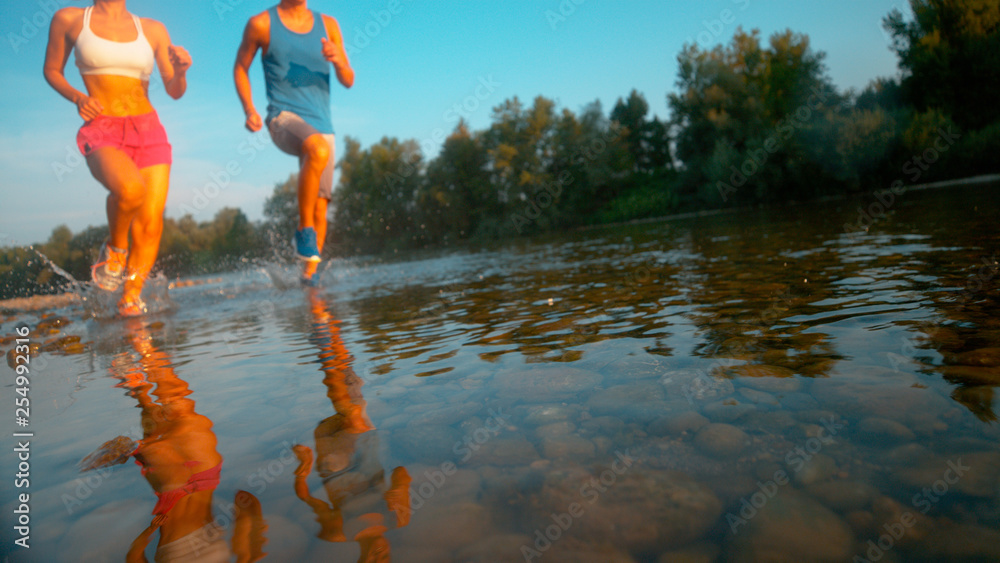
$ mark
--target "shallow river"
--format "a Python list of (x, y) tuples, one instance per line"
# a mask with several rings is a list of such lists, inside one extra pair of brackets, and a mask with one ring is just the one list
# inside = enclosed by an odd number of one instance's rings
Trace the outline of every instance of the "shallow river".
[[(171, 290), (162, 311), (131, 322), (104, 318), (105, 300), (91, 294), (83, 304), (2, 315), (3, 354), (15, 349), (16, 326), (31, 326), (28, 427), (17, 426), (13, 404), (20, 396), (13, 368), (3, 378), (3, 546), (13, 561), (118, 561), (144, 553), (151, 560), (220, 560), (347, 561), (386, 556), (402, 562), (611, 561), (1000, 561), (1000, 432), (994, 388), (1000, 384), (1000, 188), (995, 186), (913, 191), (894, 198), (885, 214), (869, 197), (577, 232), (569, 235), (387, 260), (330, 261), (320, 290), (298, 289), (290, 268), (259, 267)], [(13, 545), (22, 533), (12, 527), (28, 506), (30, 550)], [(20, 481), (16, 448), (30, 451), (28, 484)], [(860, 206), (879, 215), (866, 230), (856, 230)]]

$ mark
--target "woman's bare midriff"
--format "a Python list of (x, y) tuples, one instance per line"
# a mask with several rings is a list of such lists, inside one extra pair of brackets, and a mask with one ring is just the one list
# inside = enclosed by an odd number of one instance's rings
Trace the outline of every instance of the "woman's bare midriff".
[(146, 114), (154, 110), (148, 98), (148, 83), (135, 78), (115, 75), (84, 75), (83, 80), (89, 96), (98, 100), (103, 106), (103, 115), (118, 117)]

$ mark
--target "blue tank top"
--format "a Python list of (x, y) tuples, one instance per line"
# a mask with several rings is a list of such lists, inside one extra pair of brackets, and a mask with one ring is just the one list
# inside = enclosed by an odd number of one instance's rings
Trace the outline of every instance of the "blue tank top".
[(284, 25), (279, 16), (275, 6), (268, 10), (270, 17), (270, 38), (267, 53), (262, 59), (265, 76), (268, 101), (267, 116), (268, 123), (282, 111), (291, 111), (322, 133), (331, 135), (334, 131), (332, 124), (330, 104), (330, 64), (322, 55), (322, 38), (328, 38), (321, 13), (313, 11), (314, 22), (312, 30), (303, 34), (293, 32)]

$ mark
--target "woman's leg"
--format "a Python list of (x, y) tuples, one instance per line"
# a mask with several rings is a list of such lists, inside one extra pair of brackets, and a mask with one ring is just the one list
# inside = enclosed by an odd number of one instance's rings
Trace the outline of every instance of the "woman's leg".
[(129, 247), (129, 230), (132, 222), (143, 203), (146, 191), (145, 178), (130, 157), (122, 151), (113, 147), (105, 147), (96, 150), (87, 157), (87, 162), (92, 174), (109, 192), (106, 203), (106, 209), (110, 234), (110, 245), (123, 250)]
[(128, 265), (122, 302), (124, 303), (138, 298), (145, 282), (157, 258), (163, 228), (164, 212), (169, 185), (170, 164), (160, 164), (147, 167), (140, 170), (145, 186), (145, 195), (140, 206), (134, 216), (131, 227), (133, 244), (128, 260)]

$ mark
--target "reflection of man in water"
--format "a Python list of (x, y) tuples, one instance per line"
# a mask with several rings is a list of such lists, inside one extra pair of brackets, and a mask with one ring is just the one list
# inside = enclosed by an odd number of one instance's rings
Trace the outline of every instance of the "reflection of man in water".
[(124, 354), (115, 358), (111, 373), (140, 405), (143, 438), (137, 443), (123, 436), (108, 442), (81, 462), (82, 471), (124, 462), (133, 457), (157, 497), (152, 523), (132, 542), (126, 561), (146, 561), (144, 551), (154, 531), (160, 530), (155, 561), (229, 561), (233, 553), (239, 561), (256, 561), (262, 557), (263, 533), (266, 527), (258, 500), (249, 493), (240, 490), (235, 497), (234, 531), (231, 550), (224, 537), (224, 531), (213, 516), (211, 507), (214, 489), (218, 486), (223, 458), (217, 451), (217, 442), (210, 419), (195, 412), (188, 385), (174, 373), (169, 356), (155, 347), (149, 335), (138, 320), (130, 325), (132, 349), (139, 354), (138, 360)]
[(392, 512), (397, 527), (406, 526), (410, 515), (409, 492), (410, 476), (404, 467), (398, 467), (391, 473), (388, 491), (385, 483), (384, 470), (379, 462), (377, 434), (365, 411), (365, 402), (361, 392), (362, 382), (351, 367), (353, 360), (340, 338), (339, 323), (330, 313), (327, 305), (315, 290), (311, 290), (312, 339), (321, 349), (320, 356), (325, 384), (336, 414), (320, 422), (314, 432), (316, 447), (316, 467), (331, 504), (311, 496), (306, 480), (313, 463), (313, 452), (305, 445), (296, 445), (294, 450), (301, 463), (296, 471), (295, 487), (296, 495), (312, 508), (321, 527), (318, 537), (331, 542), (347, 542), (349, 537), (360, 544), (361, 550), (359, 561), (387, 561), (391, 547), (385, 538), (387, 513)]

